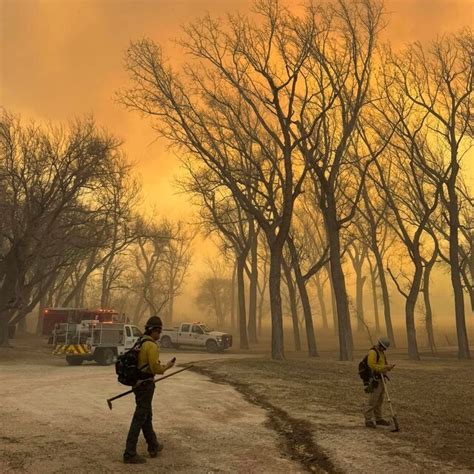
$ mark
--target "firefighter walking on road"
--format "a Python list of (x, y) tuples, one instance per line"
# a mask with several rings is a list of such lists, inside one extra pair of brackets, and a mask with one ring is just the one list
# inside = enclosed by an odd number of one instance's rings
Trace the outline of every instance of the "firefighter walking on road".
[(370, 372), (370, 376), (366, 385), (365, 391), (369, 394), (368, 404), (364, 410), (365, 422), (366, 427), (371, 428), (375, 428), (379, 425), (388, 427), (391, 423), (383, 418), (382, 408), (385, 392), (381, 377), (385, 377), (385, 374), (393, 369), (395, 365), (388, 365), (385, 352), (390, 345), (390, 340), (386, 337), (381, 337), (377, 340), (377, 344), (369, 350), (367, 357), (367, 365)]
[(162, 374), (174, 365), (174, 359), (165, 365), (161, 365), (159, 359), (159, 351), (157, 343), (162, 330), (162, 320), (157, 316), (152, 316), (148, 320), (145, 326), (145, 334), (141, 339), (141, 345), (138, 357), (138, 366), (144, 374), (146, 378), (134, 387), (134, 391), (136, 402), (136, 408), (132, 420), (126, 442), (126, 446), (123, 458), (124, 463), (131, 464), (141, 464), (146, 462), (145, 458), (137, 454), (136, 449), (140, 431), (143, 431), (144, 436), (147, 443), (149, 455), (154, 459), (163, 448), (163, 444), (159, 442), (152, 425), (152, 403), (155, 387), (153, 380), (154, 375)]

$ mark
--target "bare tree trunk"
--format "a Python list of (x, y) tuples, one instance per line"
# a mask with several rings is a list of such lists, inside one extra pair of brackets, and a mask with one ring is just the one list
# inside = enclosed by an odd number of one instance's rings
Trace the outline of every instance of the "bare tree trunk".
[(425, 309), (425, 324), (427, 335), (428, 340), (428, 344), (432, 353), (436, 353), (436, 348), (434, 336), (433, 325), (432, 310), (430, 298), (430, 277), (431, 271), (435, 262), (434, 260), (431, 264), (426, 265), (423, 280), (423, 293)]
[(301, 274), (299, 268), (296, 272), (296, 280), (302, 304), (307, 338), (308, 352), (309, 357), (318, 357), (318, 353), (317, 348), (312, 315), (311, 307), (307, 290), (306, 282)]
[(366, 328), (363, 301), (363, 289), (366, 279), (366, 278), (363, 274), (363, 270), (364, 262), (367, 257), (367, 247), (356, 242), (353, 242), (347, 251), (356, 275), (356, 308), (357, 330), (359, 332), (365, 332)]
[(16, 295), (16, 284), (18, 276), (18, 270), (12, 251), (4, 259), (3, 263), (4, 263), (6, 269), (8, 270), (0, 283), (0, 347), (9, 347), (9, 324), (12, 314), (12, 306), (14, 303), (13, 295)]
[(470, 352), (465, 319), (464, 297), (463, 292), (460, 273), (459, 256), (459, 212), (458, 199), (456, 191), (456, 179), (459, 166), (457, 162), (456, 156), (451, 160), (452, 170), (451, 176), (447, 184), (449, 196), (448, 212), (449, 214), (449, 253), (451, 273), (451, 279), (454, 295), (456, 326), (458, 345), (458, 358), (463, 359), (470, 359)]
[(249, 221), (249, 237), (251, 240), (251, 271), (250, 276), (249, 299), (249, 310), (248, 333), (250, 343), (257, 343), (257, 295), (258, 273), (258, 242), (257, 235), (255, 231), (255, 225), (252, 218)]
[(258, 306), (258, 328), (257, 326), (258, 336), (261, 337), (262, 335), (262, 329), (263, 313), (263, 309), (264, 299), (261, 295)]
[(323, 327), (326, 331), (329, 327), (328, 325), (327, 312), (324, 295), (324, 289), (321, 283), (319, 275), (316, 275), (316, 277), (315, 281), (318, 299), (319, 304), (320, 308)]
[(289, 237), (288, 244), (292, 257), (292, 264), (300, 297), (303, 310), (307, 340), (308, 353), (309, 357), (317, 357), (318, 355), (316, 342), (311, 308), (307, 288), (306, 286), (307, 280), (303, 277), (298, 258), (298, 254), (292, 238)]
[(339, 327), (337, 314), (337, 310), (336, 299), (332, 277), (330, 262), (326, 266), (326, 270), (328, 274), (329, 280), (329, 284), (331, 296), (331, 307), (333, 323), (333, 331), (334, 335), (338, 337), (339, 333)]
[(328, 241), (330, 252), (330, 260), (331, 276), (334, 288), (336, 302), (338, 321), (340, 360), (352, 360), (353, 341), (348, 300), (344, 274), (342, 268), (340, 245), (340, 233), (336, 219), (336, 212), (334, 208), (325, 210), (324, 216), (326, 224)]
[(264, 260), (263, 267), (263, 279), (262, 286), (258, 285), (259, 296), (258, 305), (258, 334), (260, 338), (262, 335), (262, 325), (264, 313), (263, 308), (264, 308), (266, 288), (268, 283), (267, 278), (267, 259)]
[(284, 259), (282, 263), (289, 295), (291, 314), (292, 318), (295, 349), (297, 352), (301, 351), (301, 343), (299, 330), (299, 326), (297, 306), (295, 290), (290, 269), (288, 265)]
[(369, 257), (368, 261), (369, 263), (371, 281), (372, 299), (373, 303), (373, 307), (375, 323), (375, 330), (377, 334), (381, 334), (380, 318), (379, 314), (378, 301), (377, 289), (376, 270), (373, 265)]
[(237, 259), (237, 277), (238, 293), (239, 325), (240, 345), (240, 349), (249, 349), (249, 346), (247, 334), (246, 313), (245, 296), (245, 284), (244, 280), (245, 264), (246, 255), (240, 255)]
[(396, 349), (396, 343), (394, 335), (391, 317), (391, 310), (389, 293), (383, 263), (382, 257), (377, 248), (373, 249), (374, 253), (376, 259), (377, 271), (382, 292), (384, 311), (384, 317), (387, 335), (391, 342), (391, 346)]
[(422, 281), (423, 269), (421, 263), (415, 263), (415, 270), (411, 287), (406, 300), (406, 326), (407, 330), (408, 352), (409, 358), (413, 360), (420, 360), (417, 344), (415, 322), (415, 312), (416, 304)]
[(282, 318), (281, 287), (282, 246), (275, 244), (270, 247), (270, 260), (269, 283), (270, 308), (272, 323), (272, 341), (271, 345), (272, 349), (272, 358), (278, 360), (284, 359), (284, 340)]

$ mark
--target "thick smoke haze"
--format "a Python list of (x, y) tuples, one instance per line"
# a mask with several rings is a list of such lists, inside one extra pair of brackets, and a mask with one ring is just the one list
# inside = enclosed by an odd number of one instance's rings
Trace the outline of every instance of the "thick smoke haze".
[[(0, 0), (1, 61), (0, 66), (0, 104), (8, 110), (41, 121), (65, 122), (76, 116), (93, 113), (97, 122), (122, 139), (127, 156), (134, 162), (143, 182), (144, 204), (149, 209), (154, 208), (159, 215), (190, 218), (188, 197), (177, 193), (173, 185), (174, 178), (179, 172), (179, 162), (161, 141), (157, 142), (149, 121), (124, 109), (115, 99), (115, 92), (127, 84), (128, 78), (123, 65), (124, 55), (130, 40), (146, 37), (163, 44), (168, 57), (181, 57), (181, 49), (173, 43), (181, 34), (181, 26), (208, 12), (218, 17), (232, 11), (248, 11), (252, 2), (245, 0), (153, 0), (137, 1), (115, 0)], [(385, 2), (390, 21), (382, 36), (396, 47), (415, 41), (425, 42), (442, 34), (472, 23), (473, 3), (469, 0), (393, 0)], [(443, 293), (451, 291), (447, 275), (439, 275), (433, 282), (433, 296), (439, 298), (437, 316), (449, 315), (451, 298), (444, 298)], [(474, 184), (474, 167), (472, 154), (465, 159), (467, 181)], [(199, 273), (200, 262), (196, 259), (190, 281)], [(201, 244), (200, 254), (213, 251)], [(299, 0), (285, 4), (301, 5)], [(403, 314), (399, 305), (396, 317)], [(182, 311), (186, 311), (186, 306), (181, 302)], [(399, 298), (394, 292), (394, 303)]]

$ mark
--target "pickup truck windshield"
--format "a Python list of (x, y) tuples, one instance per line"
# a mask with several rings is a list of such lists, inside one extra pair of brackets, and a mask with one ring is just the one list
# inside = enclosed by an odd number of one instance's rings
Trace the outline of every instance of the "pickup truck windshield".
[(214, 329), (209, 328), (207, 325), (203, 324), (200, 325), (201, 327), (204, 331), (204, 332), (208, 333), (212, 331)]

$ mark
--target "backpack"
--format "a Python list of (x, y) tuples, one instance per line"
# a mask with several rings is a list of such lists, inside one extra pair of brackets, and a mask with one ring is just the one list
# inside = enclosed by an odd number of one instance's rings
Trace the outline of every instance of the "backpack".
[[(360, 377), (364, 383), (364, 385), (370, 384), (369, 383), (372, 376), (372, 371), (368, 365), (368, 353), (360, 362), (358, 366), (358, 372)], [(377, 357), (376, 361), (378, 362), (380, 358), (380, 354), (379, 353), (375, 347), (370, 348), (376, 351)]]
[(116, 373), (118, 377), (118, 381), (122, 384), (128, 386), (135, 386), (139, 380), (152, 377), (150, 375), (140, 371), (149, 365), (147, 364), (139, 368), (138, 365), (138, 356), (143, 342), (140, 337), (133, 347), (118, 357), (115, 366)]

